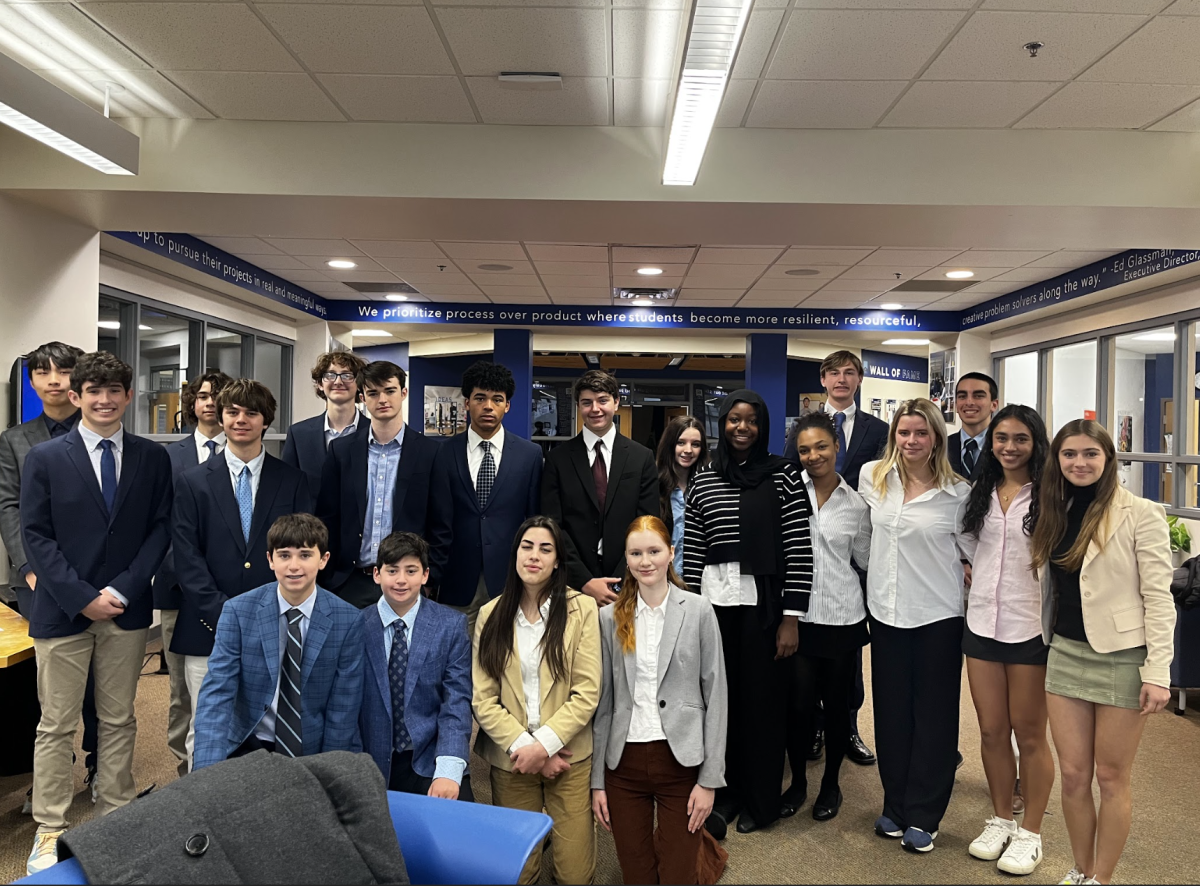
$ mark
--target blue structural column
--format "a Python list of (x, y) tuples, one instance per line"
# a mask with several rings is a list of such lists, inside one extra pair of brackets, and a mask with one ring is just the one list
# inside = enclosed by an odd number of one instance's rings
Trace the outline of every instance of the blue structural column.
[(753, 333), (746, 336), (746, 386), (759, 394), (767, 405), (771, 421), (769, 444), (770, 453), (781, 454), (785, 443), (787, 408), (786, 398), (787, 380), (787, 335), (775, 333)]
[(494, 331), (493, 361), (505, 366), (512, 372), (515, 382), (515, 389), (510, 410), (503, 422), (506, 431), (528, 440), (532, 435), (532, 405), (533, 365), (532, 334), (530, 330), (514, 329), (498, 329)]

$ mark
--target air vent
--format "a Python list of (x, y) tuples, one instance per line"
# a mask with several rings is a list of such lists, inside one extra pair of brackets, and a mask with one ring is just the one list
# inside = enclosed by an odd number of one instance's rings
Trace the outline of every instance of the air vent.
[(383, 283), (343, 281), (345, 285), (361, 293), (368, 294), (398, 293), (409, 294), (419, 294), (419, 290), (407, 283), (401, 282)]
[(505, 264), (481, 264), (476, 267), (480, 270), (491, 272), (504, 272), (513, 270), (513, 266)]
[(527, 72), (510, 71), (501, 73), (497, 78), (501, 87), (505, 89), (547, 91), (560, 91), (562, 87), (562, 76), (557, 72)]
[(888, 291), (892, 293), (917, 292), (926, 293), (954, 293), (969, 287), (980, 281), (969, 280), (914, 280), (906, 281)]
[(654, 288), (626, 288), (620, 287), (614, 289), (613, 294), (614, 303), (631, 303), (637, 301), (645, 301), (657, 303), (665, 303), (674, 300), (678, 294), (678, 289), (672, 288), (668, 289)]

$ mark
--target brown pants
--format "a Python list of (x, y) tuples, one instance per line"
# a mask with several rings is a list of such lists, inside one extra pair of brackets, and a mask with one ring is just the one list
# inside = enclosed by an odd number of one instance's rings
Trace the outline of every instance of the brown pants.
[[(624, 882), (628, 884), (697, 884), (703, 827), (693, 834), (688, 831), (688, 802), (698, 776), (698, 767), (684, 767), (677, 762), (665, 740), (626, 744), (619, 765), (605, 772), (605, 786), (613, 836)], [(655, 807), (657, 803), (659, 839), (655, 840)]]

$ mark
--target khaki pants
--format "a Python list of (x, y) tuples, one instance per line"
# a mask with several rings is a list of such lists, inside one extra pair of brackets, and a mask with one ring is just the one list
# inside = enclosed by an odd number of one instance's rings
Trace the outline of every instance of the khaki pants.
[(209, 656), (199, 656), (187, 655), (183, 656), (184, 664), (183, 672), (187, 690), (192, 700), (191, 708), (186, 736), (186, 751), (190, 765), (194, 747), (195, 717), (201, 688), (208, 671)]
[[(551, 838), (553, 842), (554, 878), (559, 884), (589, 884), (593, 882), (596, 860), (596, 845), (590, 786), (592, 758), (571, 764), (568, 771), (554, 779), (514, 773), (492, 766), (490, 772), (493, 805), (536, 812), (545, 811), (553, 820)], [(542, 846), (538, 845), (529, 856), (519, 882), (524, 886), (538, 883), (541, 869)]]
[(465, 606), (450, 606), (448, 607), (467, 615), (468, 625), (468, 638), (473, 641), (478, 613), (491, 599), (489, 595), (484, 577), (481, 571), (475, 595), (471, 601)]
[(191, 723), (192, 704), (184, 673), (184, 656), (170, 651), (170, 647), (179, 614), (177, 610), (159, 610), (164, 656), (169, 673), (170, 695), (167, 730), (169, 751), (178, 759), (177, 771), (181, 777), (188, 773), (188, 753), (186, 740)]
[(89, 664), (94, 674), (98, 726), (98, 815), (106, 815), (134, 800), (136, 792), (132, 772), (137, 727), (134, 703), (148, 635), (148, 629), (124, 630), (110, 620), (93, 622), (85, 631), (68, 637), (34, 640), (38, 666), (37, 683), (42, 711), (35, 742), (33, 812), (40, 833), (67, 828), (66, 815), (74, 795), (72, 756), (75, 734), (80, 721)]

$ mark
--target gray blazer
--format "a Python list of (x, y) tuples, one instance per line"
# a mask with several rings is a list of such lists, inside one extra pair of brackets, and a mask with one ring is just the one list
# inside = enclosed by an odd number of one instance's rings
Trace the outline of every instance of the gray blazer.
[[(698, 783), (707, 788), (724, 787), (725, 757), (728, 715), (728, 698), (722, 644), (715, 612), (709, 601), (698, 595), (672, 586), (664, 604), (666, 611), (658, 661), (658, 699), (662, 728), (674, 758), (685, 767), (699, 766)], [(602, 655), (602, 691), (593, 726), (593, 759), (604, 762), (592, 767), (592, 789), (604, 789), (605, 769), (615, 769), (621, 761), (632, 717), (632, 695), (636, 670), (636, 651), (622, 654), (616, 635), (613, 606), (605, 606), (599, 614)]]
[(0, 435), (0, 537), (8, 554), (11, 565), (10, 582), (13, 586), (27, 590), (20, 571), (28, 563), (21, 536), (19, 510), (21, 474), (28, 452), (36, 445), (51, 439), (44, 417), (40, 415), (31, 420), (6, 430)]

